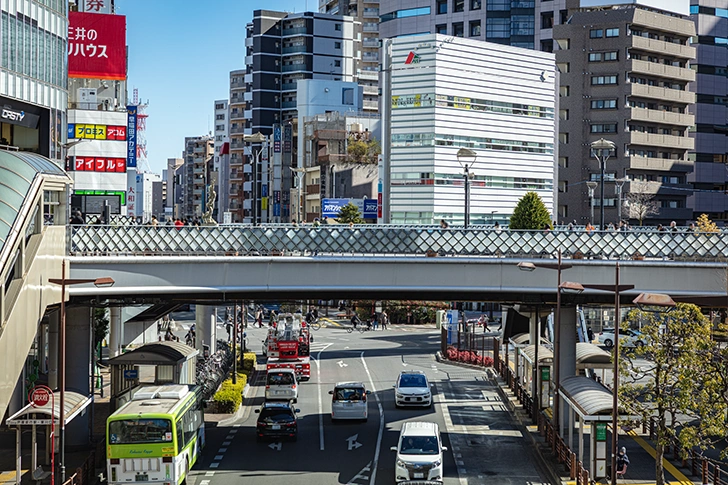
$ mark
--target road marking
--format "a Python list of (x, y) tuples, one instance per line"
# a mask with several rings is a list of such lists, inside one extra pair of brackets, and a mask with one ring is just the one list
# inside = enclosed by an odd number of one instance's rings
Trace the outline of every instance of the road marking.
[(375, 454), (371, 469), (372, 472), (370, 478), (370, 485), (374, 485), (376, 478), (376, 474), (381, 447), (381, 443), (383, 435), (384, 425), (384, 414), (382, 405), (371, 375), (366, 362), (364, 359), (364, 352), (361, 351), (360, 358), (369, 380), (371, 390), (374, 395), (377, 405), (380, 418), (378, 434), (375, 450)]
[(313, 359), (316, 365), (317, 373), (317, 381), (318, 403), (319, 424), (320, 444), (320, 451), (324, 451), (324, 438), (322, 394), (321, 393), (320, 360), (321, 352), (325, 350), (333, 344), (330, 343), (318, 351), (317, 357)]
[(229, 434), (236, 434), (238, 431), (238, 429), (233, 429), (229, 431)]
[(214, 458), (214, 460), (219, 461), (223, 459), (225, 457), (222, 455), (216, 455)]
[(215, 471), (207, 471), (205, 474), (206, 477), (211, 477), (215, 475)]
[(279, 451), (281, 451), (282, 447), (282, 442), (278, 442), (274, 443), (268, 444), (269, 448)]
[(218, 468), (219, 466), (219, 462), (215, 462), (210, 464), (210, 468)]
[(358, 433), (354, 435), (349, 437), (345, 440), (348, 442), (348, 451), (351, 451), (352, 449), (356, 449), (364, 445), (360, 444), (362, 443), (357, 442), (358, 437)]
[(341, 368), (346, 367), (349, 365), (345, 363), (344, 364), (343, 360), (338, 361), (337, 363)]
[(222, 444), (222, 446), (230, 446), (231, 442), (232, 441), (224, 441)]
[(370, 478), (370, 477), (365, 473), (370, 471), (371, 469), (371, 462), (370, 462), (355, 475), (351, 480), (347, 482), (347, 485), (357, 485), (355, 481), (358, 480), (366, 480)]
[(200, 483), (200, 485), (208, 485), (210, 482), (210, 480), (202, 480)]
[(218, 453), (224, 454), (227, 450), (227, 448), (223, 447), (218, 450)]
[(241, 424), (236, 424), (235, 423), (234, 428), (238, 428), (241, 427)]
[(234, 439), (234, 435), (230, 435), (226, 436), (225, 440), (230, 440)]

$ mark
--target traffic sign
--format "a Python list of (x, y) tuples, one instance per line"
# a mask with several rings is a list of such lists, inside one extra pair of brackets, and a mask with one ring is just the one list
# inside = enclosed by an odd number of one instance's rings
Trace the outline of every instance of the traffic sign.
[(17, 420), (8, 421), (8, 424), (17, 425), (52, 425), (52, 419), (15, 419)]
[(124, 370), (123, 372), (123, 376), (124, 378), (129, 380), (138, 379), (138, 370), (134, 369), (135, 370)]
[(50, 389), (45, 386), (37, 386), (32, 388), (30, 392), (29, 400), (34, 407), (40, 407), (44, 406), (48, 404), (50, 400)]

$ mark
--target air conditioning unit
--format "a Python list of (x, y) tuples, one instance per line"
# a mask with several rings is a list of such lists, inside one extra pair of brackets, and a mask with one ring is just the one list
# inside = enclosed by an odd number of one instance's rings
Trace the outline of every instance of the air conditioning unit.
[(77, 105), (79, 109), (97, 109), (97, 88), (79, 88), (77, 91)]

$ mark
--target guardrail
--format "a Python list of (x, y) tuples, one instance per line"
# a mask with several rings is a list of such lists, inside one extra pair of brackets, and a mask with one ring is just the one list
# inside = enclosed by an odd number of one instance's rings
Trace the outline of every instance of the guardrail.
[(588, 233), (571, 231), (524, 231), (477, 228), (468, 229), (456, 228), (443, 229), (431, 226), (397, 226), (359, 225), (351, 227), (344, 225), (298, 226), (286, 225), (252, 226), (246, 225), (191, 226), (86, 225), (68, 226), (69, 255), (140, 255), (161, 256), (166, 255), (257, 256), (316, 255), (437, 256), (529, 257), (552, 258), (559, 249), (565, 258), (580, 259), (660, 259), (699, 261), (723, 261), (728, 259), (728, 233), (690, 233), (649, 231)]

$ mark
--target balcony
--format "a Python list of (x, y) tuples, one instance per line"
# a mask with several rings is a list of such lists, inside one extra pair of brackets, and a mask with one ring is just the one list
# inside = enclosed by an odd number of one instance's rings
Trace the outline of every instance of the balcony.
[(287, 91), (296, 90), (297, 88), (297, 83), (295, 82), (291, 82), (293, 83), (283, 83), (281, 86), (281, 90), (283, 91)]
[(677, 172), (688, 173), (692, 171), (693, 167), (693, 163), (685, 160), (677, 160), (648, 157), (634, 156), (630, 156), (630, 169), (634, 169), (652, 171)]
[(364, 100), (363, 103), (363, 108), (366, 109), (372, 109), (377, 110), (378, 108), (378, 101), (374, 101)]
[(379, 72), (377, 69), (376, 71), (372, 70), (361, 70), (358, 74), (358, 78), (364, 80), (378, 80), (379, 78)]
[(234, 97), (231, 97), (230, 102), (230, 106), (245, 104), (245, 99), (244, 101), (243, 96), (238, 96)]
[(311, 185), (306, 185), (306, 195), (319, 195), (320, 193), (320, 185), (318, 184), (309, 184)]
[(306, 71), (307, 69), (305, 62), (300, 64), (291, 64), (282, 66), (282, 72), (302, 71)]
[(244, 127), (236, 127), (234, 128), (230, 128), (230, 134), (234, 135), (235, 134), (244, 134)]
[(379, 9), (377, 8), (364, 8), (363, 11), (363, 18), (374, 18), (378, 19), (379, 17)]
[(683, 136), (666, 135), (635, 132), (631, 132), (629, 144), (636, 145), (655, 146), (659, 147), (689, 150), (694, 150), (694, 139), (689, 137)]
[(296, 53), (307, 52), (307, 46), (305, 45), (296, 45), (292, 46), (282, 47), (282, 54), (287, 54)]
[(230, 121), (246, 119), (243, 116), (242, 111), (238, 110), (234, 111), (234, 113), (231, 109), (230, 116)]
[(307, 28), (305, 26), (301, 27), (285, 28), (282, 31), (282, 35), (283, 37), (303, 34), (307, 34)]
[(297, 102), (295, 101), (283, 101), (285, 102), (281, 102), (281, 109), (293, 109), (297, 108)]
[(634, 120), (682, 126), (686, 127), (694, 125), (694, 115), (688, 114), (677, 113), (661, 110), (656, 110), (641, 108), (631, 108), (631, 114), (630, 119)]
[(239, 182), (243, 180), (243, 175), (240, 171), (236, 170), (232, 170), (230, 174), (230, 182)]
[(634, 73), (638, 73), (653, 76), (673, 79), (683, 81), (695, 81), (696, 73), (691, 69), (678, 67), (652, 62), (634, 59), (633, 58), (627, 68)]
[(379, 32), (379, 25), (377, 24), (364, 24), (362, 28), (363, 33), (364, 32)]
[(379, 39), (374, 39), (368, 38), (363, 40), (362, 45), (363, 47), (368, 48), (378, 48), (380, 47), (380, 43)]
[(694, 59), (696, 54), (696, 49), (691, 46), (672, 43), (639, 36), (632, 36), (632, 44), (635, 49), (650, 51), (662, 55), (667, 55), (685, 59)]
[(378, 53), (375, 54), (371, 53), (367, 53), (365, 52), (362, 56), (362, 61), (365, 62), (379, 62), (379, 57)]
[(230, 144), (230, 148), (233, 149), (242, 149), (245, 147), (245, 143), (241, 142), (232, 141)]
[(246, 83), (243, 81), (233, 81), (235, 82), (230, 82), (230, 88), (233, 89), (243, 89), (246, 87)]
[(672, 89), (663, 87), (651, 86), (643, 84), (633, 84), (631, 86), (631, 95), (641, 97), (667, 101), (671, 101), (680, 103), (691, 104), (695, 102), (695, 93), (688, 91)]
[(369, 86), (365, 85), (364, 87), (363, 85), (363, 94), (368, 95), (378, 95), (379, 93), (379, 87), (377, 86)]
[[(679, 35), (687, 37), (696, 36), (695, 25), (692, 21), (687, 21), (674, 18), (670, 18), (670, 32)], [(636, 26), (642, 26), (648, 29), (652, 29), (655, 24), (655, 13), (648, 10), (635, 9), (632, 23)]]

